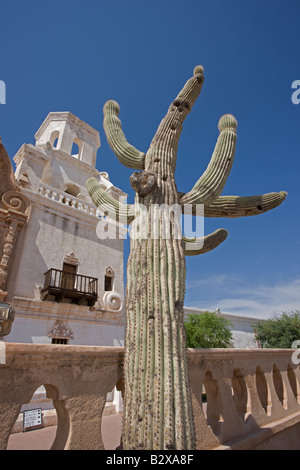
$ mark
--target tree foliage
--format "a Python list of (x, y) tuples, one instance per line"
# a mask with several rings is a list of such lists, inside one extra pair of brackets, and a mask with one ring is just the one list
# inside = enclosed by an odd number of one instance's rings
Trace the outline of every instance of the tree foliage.
[(227, 348), (232, 346), (232, 333), (230, 329), (232, 325), (231, 322), (224, 317), (207, 311), (201, 314), (189, 314), (185, 320), (185, 326), (187, 347), (192, 348)]
[(256, 339), (263, 348), (291, 348), (294, 341), (300, 340), (300, 311), (296, 310), (297, 311), (283, 312), (279, 315), (275, 315), (270, 319), (257, 322), (254, 326), (254, 330)]

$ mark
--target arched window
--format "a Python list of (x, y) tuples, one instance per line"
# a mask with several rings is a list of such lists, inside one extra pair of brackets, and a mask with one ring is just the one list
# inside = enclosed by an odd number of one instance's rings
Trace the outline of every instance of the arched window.
[(72, 156), (74, 156), (78, 157), (79, 153), (79, 148), (78, 144), (75, 143), (77, 142), (73, 142), (71, 153)]
[(104, 281), (104, 290), (107, 291), (113, 291), (114, 272), (111, 267), (107, 267), (106, 269)]
[(76, 137), (73, 142), (71, 151), (71, 155), (76, 158), (80, 160), (81, 159), (82, 141), (77, 137)]
[(52, 132), (50, 138), (50, 142), (53, 148), (56, 149), (57, 147), (59, 136), (59, 131), (56, 130)]

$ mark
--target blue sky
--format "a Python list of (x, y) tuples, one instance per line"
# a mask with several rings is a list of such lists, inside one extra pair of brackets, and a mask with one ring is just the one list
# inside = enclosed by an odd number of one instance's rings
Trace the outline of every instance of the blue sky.
[[(300, 80), (299, 37), (300, 2), (295, 0), (184, 0), (79, 0), (26, 0), (1, 0), (0, 10), (1, 24), (0, 38), (1, 50), (0, 79), (6, 83), (6, 105), (0, 105), (0, 134), (11, 159), (23, 143), (34, 143), (34, 134), (50, 111), (69, 111), (99, 130), (102, 145), (98, 152), (97, 169), (108, 172), (113, 183), (129, 194), (128, 202), (133, 202), (133, 192), (128, 179), (133, 171), (121, 165), (107, 144), (102, 125), (102, 107), (108, 99), (117, 99), (121, 108), (120, 116), (127, 139), (140, 150), (146, 151), (155, 132), (169, 105), (192, 73), (195, 65), (202, 64), (205, 70), (205, 82), (200, 96), (185, 122), (179, 146), (176, 175), (177, 186), (180, 191), (189, 191), (209, 162), (218, 134), (217, 123), (223, 113), (233, 113), (238, 121), (238, 138), (234, 164), (223, 193), (244, 196), (283, 190), (288, 192), (287, 200), (278, 208), (260, 216), (235, 219), (205, 219), (205, 234), (222, 227), (229, 231), (228, 239), (215, 250), (205, 255), (187, 258), (186, 305), (260, 317), (266, 317), (284, 310), (300, 309), (300, 233), (299, 210), (300, 152), (300, 106), (292, 103), (292, 81)], [(127, 257), (129, 247), (126, 241), (125, 252)]]

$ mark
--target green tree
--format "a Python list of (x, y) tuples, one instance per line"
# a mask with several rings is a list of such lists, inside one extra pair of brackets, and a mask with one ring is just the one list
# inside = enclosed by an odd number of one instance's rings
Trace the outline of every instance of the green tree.
[(231, 346), (232, 338), (232, 333), (230, 329), (232, 323), (224, 317), (207, 311), (201, 314), (189, 314), (184, 321), (186, 334), (187, 347), (192, 348), (226, 348)]
[(270, 319), (257, 322), (254, 326), (255, 338), (263, 348), (291, 348), (293, 342), (299, 340), (300, 340), (300, 311), (295, 311), (287, 312), (283, 312), (279, 315), (275, 315)]

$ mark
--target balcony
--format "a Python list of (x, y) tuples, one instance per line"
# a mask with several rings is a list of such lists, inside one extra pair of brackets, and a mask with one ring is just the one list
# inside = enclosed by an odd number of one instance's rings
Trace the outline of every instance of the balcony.
[(45, 274), (44, 288), (41, 291), (41, 296), (42, 300), (53, 300), (60, 303), (66, 299), (72, 303), (83, 305), (93, 306), (98, 298), (98, 279), (93, 277), (88, 276), (51, 268)]

